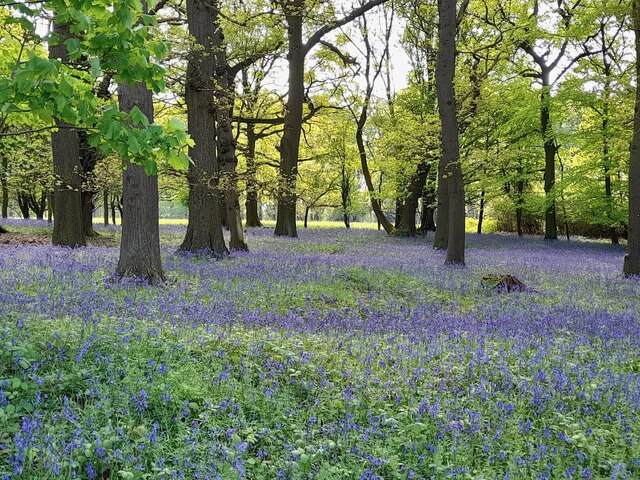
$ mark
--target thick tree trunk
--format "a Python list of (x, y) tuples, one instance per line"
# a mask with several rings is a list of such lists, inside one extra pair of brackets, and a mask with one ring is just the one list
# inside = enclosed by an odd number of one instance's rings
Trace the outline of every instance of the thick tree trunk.
[(419, 200), (423, 193), (430, 167), (430, 163), (425, 160), (420, 163), (414, 176), (413, 177), (409, 187), (409, 195), (406, 199), (403, 205), (402, 214), (396, 233), (402, 236), (412, 236), (416, 234), (416, 228), (415, 219)]
[(543, 137), (545, 158), (544, 187), (546, 198), (545, 221), (545, 239), (550, 240), (557, 240), (557, 227), (556, 204), (554, 196), (553, 188), (555, 184), (555, 159), (557, 151), (556, 142), (552, 127), (550, 116), (550, 105), (551, 97), (549, 79), (549, 74), (545, 69), (542, 74), (541, 110), (540, 109), (541, 123), (541, 128)]
[(486, 191), (482, 190), (480, 196), (480, 202), (478, 220), (477, 232), (478, 234), (482, 234), (482, 228), (484, 216), (485, 202), (485, 192)]
[[(55, 183), (54, 224), (52, 239), (54, 245), (77, 247), (86, 245), (82, 222), (81, 175), (82, 168), (80, 162), (80, 145), (78, 131), (72, 126), (56, 119), (56, 124), (59, 128), (51, 134), (54, 179)], [(58, 44), (49, 46), (50, 58), (59, 59), (64, 63), (68, 63), (69, 59), (67, 50), (62, 40), (70, 37), (69, 27), (55, 24), (53, 29), (60, 37)]]
[(302, 11), (304, 7), (304, 0), (291, 0), (287, 13), (288, 59), (289, 64), (288, 83), (289, 88), (283, 134), (280, 143), (280, 157), (277, 214), (275, 235), (297, 237), (296, 218), (296, 181), (298, 166), (299, 147), (302, 124), (302, 118), (304, 98), (304, 85), (305, 53), (303, 41), (303, 20)]
[[(156, 284), (164, 282), (164, 275), (161, 262), (159, 234), (159, 197), (157, 176), (146, 174), (144, 167), (132, 163), (126, 158), (126, 167), (123, 172), (123, 206), (122, 231), (119, 261), (116, 270), (116, 276), (121, 279), (128, 278), (145, 281), (149, 284)], [(118, 87), (118, 102), (121, 111), (129, 112), (134, 106), (138, 107), (152, 124), (154, 116), (152, 92), (143, 83), (132, 85), (120, 83)]]
[(246, 127), (247, 146), (246, 163), (247, 172), (246, 173), (246, 200), (245, 204), (246, 212), (246, 218), (245, 225), (248, 227), (262, 227), (259, 213), (258, 200), (258, 185), (256, 159), (256, 149), (257, 137), (255, 131), (255, 125), (249, 122)]
[(636, 64), (636, 91), (634, 115), (633, 132), (630, 149), (629, 172), (629, 220), (627, 253), (624, 259), (623, 272), (625, 276), (640, 276), (640, 0), (633, 0), (633, 19), (635, 38)]
[(442, 155), (445, 166), (444, 171), (448, 186), (449, 208), (449, 231), (445, 264), (454, 264), (465, 265), (465, 204), (463, 178), (460, 162), (458, 130), (454, 86), (456, 38), (457, 23), (456, 18), (456, 0), (438, 0), (439, 22), (439, 51), (436, 69), (436, 80), (439, 114), (442, 126)]
[(214, 53), (214, 27), (217, 23), (217, 11), (205, 0), (187, 0), (187, 11), (189, 32), (194, 38), (197, 44), (191, 53), (187, 69), (185, 96), (189, 132), (196, 145), (188, 150), (192, 160), (189, 166), (189, 217), (186, 236), (179, 250), (192, 253), (202, 253), (219, 257), (228, 253), (223, 236), (219, 208), (218, 169), (215, 133), (216, 129), (214, 108), (216, 87), (215, 83), (216, 59)]
[(3, 155), (2, 159), (0, 173), (0, 184), (2, 196), (2, 200), (1, 211), (2, 218), (8, 218), (9, 191), (7, 178), (8, 172), (8, 157)]

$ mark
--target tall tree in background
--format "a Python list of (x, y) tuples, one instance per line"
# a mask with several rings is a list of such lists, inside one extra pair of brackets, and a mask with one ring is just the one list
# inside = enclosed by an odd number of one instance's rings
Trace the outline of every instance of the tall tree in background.
[(214, 107), (216, 87), (215, 81), (217, 65), (215, 51), (221, 40), (214, 38), (221, 33), (213, 30), (219, 23), (217, 8), (213, 8), (211, 0), (187, 0), (188, 29), (195, 42), (188, 60), (185, 94), (189, 132), (195, 144), (188, 150), (192, 161), (189, 165), (189, 218), (186, 236), (179, 250), (195, 253), (205, 253), (220, 257), (228, 252), (223, 235), (218, 200), (220, 192), (217, 186), (218, 165), (216, 135), (216, 119), (214, 113)]
[(287, 106), (284, 124), (284, 132), (281, 139), (280, 148), (279, 187), (275, 235), (297, 237), (296, 218), (296, 181), (303, 116), (305, 59), (310, 50), (316, 46), (326, 35), (336, 29), (349, 23), (373, 8), (386, 2), (388, 0), (371, 0), (354, 9), (342, 18), (328, 22), (319, 28), (304, 43), (303, 36), (303, 30), (305, 18), (309, 7), (305, 0), (279, 0), (278, 2), (284, 13), (287, 25), (288, 59), (289, 64), (288, 73), (288, 90)]
[(460, 158), (456, 104), (454, 85), (456, 49), (457, 17), (455, 0), (438, 0), (439, 25), (438, 29), (439, 49), (436, 70), (436, 84), (438, 100), (438, 107), (442, 128), (441, 134), (442, 140), (442, 156), (444, 177), (447, 183), (447, 191), (449, 202), (448, 219), (449, 225), (446, 264), (465, 264), (465, 205), (464, 188)]
[(633, 133), (630, 147), (629, 170), (629, 227), (627, 253), (624, 259), (623, 272), (625, 276), (640, 276), (640, 0), (633, 0), (633, 26), (635, 37), (636, 69), (636, 92), (633, 127)]
[[(51, 137), (54, 171), (54, 226), (52, 240), (53, 245), (68, 246), (82, 246), (86, 245), (82, 219), (82, 200), (81, 193), (82, 179), (80, 174), (82, 170), (80, 159), (80, 141), (78, 132), (74, 126), (62, 120), (57, 118), (56, 123), (58, 129), (52, 133)], [(60, 68), (66, 68), (64, 65), (69, 63), (69, 56), (65, 41), (71, 39), (69, 26), (54, 20), (54, 36), (51, 40), (49, 46), (50, 58), (59, 60), (64, 64)]]
[(396, 228), (386, 217), (383, 211), (381, 200), (377, 194), (369, 166), (367, 151), (364, 136), (364, 131), (369, 117), (372, 97), (375, 86), (389, 55), (389, 45), (391, 30), (393, 23), (393, 12), (389, 17), (385, 14), (386, 25), (383, 51), (379, 60), (375, 62), (376, 53), (372, 44), (366, 15), (363, 15), (359, 24), (362, 44), (363, 44), (362, 53), (364, 57), (364, 68), (361, 73), (364, 81), (364, 88), (358, 110), (349, 103), (349, 109), (354, 118), (356, 125), (355, 138), (359, 156), (361, 169), (369, 195), (372, 209), (379, 225), (383, 227), (387, 234), (393, 234)]

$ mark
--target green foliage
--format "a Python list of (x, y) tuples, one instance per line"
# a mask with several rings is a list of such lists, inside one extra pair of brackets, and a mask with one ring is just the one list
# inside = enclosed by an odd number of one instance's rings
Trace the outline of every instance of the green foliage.
[[(184, 125), (177, 121), (169, 123), (166, 127), (150, 123), (136, 107), (129, 113), (120, 112), (114, 105), (104, 106), (94, 94), (93, 85), (102, 75), (109, 74), (118, 82), (135, 83), (143, 82), (156, 93), (164, 89), (164, 69), (156, 62), (168, 52), (168, 45), (159, 39), (154, 18), (144, 13), (142, 2), (128, 0), (67, 2), (56, 0), (46, 5), (53, 11), (57, 25), (68, 24), (72, 37), (63, 41), (71, 63), (65, 66), (59, 59), (51, 59), (39, 48), (22, 48), (15, 52), (13, 65), (7, 65), (0, 73), (0, 112), (9, 117), (19, 113), (30, 112), (46, 125), (51, 125), (55, 119), (87, 130), (92, 145), (100, 147), (105, 155), (116, 153), (144, 166), (149, 175), (157, 172), (157, 160), (166, 158), (174, 167), (184, 169), (188, 164), (188, 158), (184, 152), (189, 143)], [(37, 21), (39, 12), (19, 6), (20, 10), (28, 21), (20, 35), (29, 41), (29, 45), (43, 41), (33, 26)], [(4, 25), (12, 25), (11, 11), (3, 10), (0, 19)], [(63, 39), (56, 35), (48, 40), (51, 45), (59, 44)]]

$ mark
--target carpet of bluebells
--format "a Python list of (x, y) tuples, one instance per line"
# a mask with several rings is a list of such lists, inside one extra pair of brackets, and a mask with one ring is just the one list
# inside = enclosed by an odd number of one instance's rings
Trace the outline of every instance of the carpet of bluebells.
[[(117, 247), (90, 247), (74, 250), (37, 245), (0, 246), (0, 479), (82, 478), (87, 479), (557, 479), (640, 479), (640, 281), (621, 278), (623, 248), (594, 242), (550, 242), (496, 235), (468, 235), (467, 268), (443, 267), (444, 254), (431, 249), (431, 238), (399, 239), (372, 230), (304, 229), (297, 240), (273, 238), (271, 229), (248, 230), (249, 253), (235, 253), (221, 261), (174, 253), (185, 227), (164, 226), (162, 233), (167, 285), (161, 288), (113, 284), (107, 280), (117, 261)], [(531, 288), (519, 293), (498, 293), (481, 282), (486, 274), (514, 274)], [(44, 225), (15, 222), (9, 228), (47, 229)], [(103, 235), (117, 236), (116, 230), (102, 230)]]

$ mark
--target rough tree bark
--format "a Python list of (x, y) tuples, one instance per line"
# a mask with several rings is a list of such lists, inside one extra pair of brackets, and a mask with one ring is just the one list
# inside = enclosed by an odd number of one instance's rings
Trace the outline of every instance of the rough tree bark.
[(436, 80), (439, 114), (442, 126), (442, 157), (445, 163), (444, 170), (448, 185), (449, 211), (448, 219), (449, 223), (447, 253), (445, 264), (454, 264), (465, 265), (465, 209), (464, 188), (459, 150), (458, 127), (456, 115), (456, 105), (454, 87), (457, 16), (455, 0), (438, 0), (439, 24), (438, 32), (439, 42), (439, 50), (436, 71)]
[(217, 13), (211, 7), (211, 2), (206, 0), (187, 0), (187, 12), (189, 33), (194, 37), (196, 45), (190, 55), (188, 64), (185, 91), (185, 101), (187, 108), (188, 130), (196, 145), (188, 150), (192, 161), (189, 166), (188, 176), (189, 184), (189, 218), (186, 236), (180, 247), (181, 252), (202, 253), (219, 257), (228, 253), (223, 236), (218, 205), (219, 192), (216, 185), (218, 171), (215, 133), (216, 129), (214, 106), (216, 85), (215, 86), (216, 59), (213, 53), (215, 47), (213, 28), (217, 21)]
[(226, 213), (227, 227), (230, 232), (230, 238), (229, 247), (233, 250), (247, 251), (248, 247), (245, 241), (238, 195), (236, 167), (237, 169), (236, 142), (232, 124), (232, 115), (235, 96), (234, 73), (232, 73), (227, 59), (222, 28), (220, 24), (219, 8), (217, 0), (213, 5), (213, 12), (215, 19), (213, 41), (217, 67), (214, 80), (218, 90), (216, 110), (216, 116), (218, 157), (218, 166), (224, 173), (221, 191), (222, 189), (224, 196), (223, 202)]
[(629, 220), (627, 253), (624, 259), (623, 274), (628, 277), (640, 275), (640, 0), (633, 0), (633, 22), (635, 38), (636, 66), (636, 92), (633, 127), (633, 134), (630, 147), (629, 174)]
[[(119, 261), (116, 270), (116, 277), (120, 279), (129, 278), (145, 281), (149, 284), (156, 284), (164, 282), (164, 275), (161, 262), (159, 234), (159, 203), (158, 178), (154, 175), (147, 175), (144, 168), (125, 159), (126, 164), (123, 174), (123, 204), (122, 231)], [(152, 92), (142, 83), (132, 85), (121, 82), (118, 86), (118, 99), (120, 111), (128, 112), (136, 105), (152, 124), (154, 116)]]
[[(78, 131), (72, 126), (56, 119), (58, 130), (51, 133), (54, 178), (55, 180), (54, 226), (51, 242), (55, 245), (74, 247), (86, 245), (84, 232), (82, 226), (82, 215), (80, 147)], [(64, 63), (70, 62), (64, 40), (70, 37), (69, 26), (54, 24), (54, 31), (59, 39), (56, 44), (51, 43), (49, 47), (50, 58), (59, 59)]]

